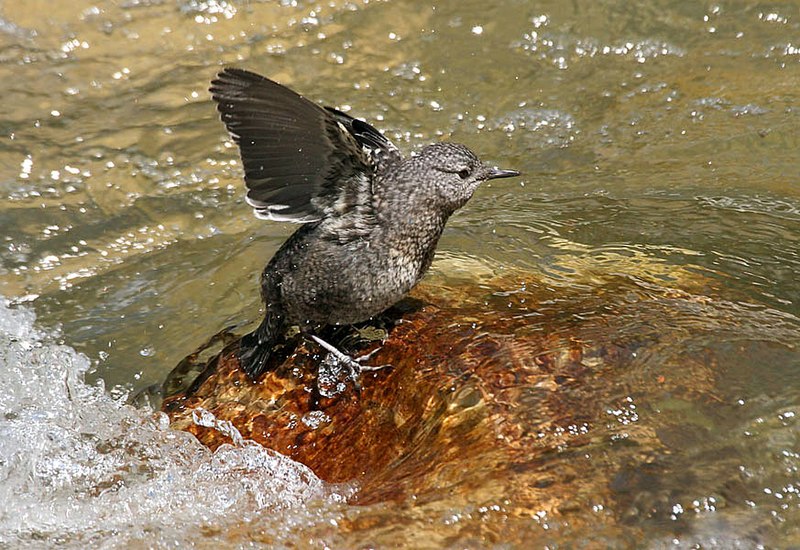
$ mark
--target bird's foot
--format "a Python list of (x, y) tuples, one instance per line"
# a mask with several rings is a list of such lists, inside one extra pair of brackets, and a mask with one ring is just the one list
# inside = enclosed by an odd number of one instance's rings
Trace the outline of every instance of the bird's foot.
[(388, 364), (376, 366), (363, 365), (360, 363), (371, 358), (380, 348), (368, 353), (355, 358), (351, 357), (315, 335), (311, 335), (312, 339), (329, 353), (329, 357), (333, 357), (338, 365), (344, 366), (348, 371), (349, 377), (357, 391), (361, 391), (360, 378), (361, 372), (372, 372), (393, 366)]

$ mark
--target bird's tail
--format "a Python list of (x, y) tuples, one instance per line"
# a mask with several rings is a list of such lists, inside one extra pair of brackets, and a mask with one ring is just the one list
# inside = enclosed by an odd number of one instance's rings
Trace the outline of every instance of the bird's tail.
[(250, 378), (254, 381), (265, 371), (276, 366), (272, 360), (275, 349), (283, 340), (283, 316), (278, 313), (268, 309), (264, 319), (257, 329), (241, 338), (240, 343), (239, 360), (241, 368), (247, 373)]

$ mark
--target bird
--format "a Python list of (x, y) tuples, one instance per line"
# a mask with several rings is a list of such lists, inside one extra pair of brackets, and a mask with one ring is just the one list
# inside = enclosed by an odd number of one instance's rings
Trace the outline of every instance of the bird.
[(349, 325), (369, 320), (401, 300), (420, 281), (432, 263), (435, 250), (448, 218), (468, 201), (480, 184), (491, 179), (517, 177), (520, 172), (486, 165), (466, 145), (445, 141), (426, 145), (415, 154), (406, 156), (375, 127), (332, 107), (323, 107), (274, 81), (248, 70), (228, 67), (221, 70), (208, 88), (224, 125), (239, 149), (247, 192), (245, 199), (259, 219), (301, 224), (270, 259), (259, 280), (266, 314), (258, 327), (239, 341), (239, 365), (254, 382), (268, 369), (277, 349), (287, 342), (287, 332), (294, 326), (346, 367), (356, 385), (361, 371), (382, 368), (362, 365), (362, 358), (354, 359), (317, 335), (323, 328), (333, 325)]

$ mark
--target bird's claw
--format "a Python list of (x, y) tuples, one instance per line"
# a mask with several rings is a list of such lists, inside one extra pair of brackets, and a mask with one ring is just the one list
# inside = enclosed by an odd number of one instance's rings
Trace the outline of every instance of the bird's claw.
[(366, 354), (353, 358), (339, 350), (315, 335), (311, 335), (312, 339), (338, 361), (338, 363), (344, 366), (348, 369), (350, 378), (356, 390), (360, 392), (361, 388), (359, 377), (362, 372), (374, 372), (385, 368), (392, 367), (391, 363), (377, 366), (362, 365), (361, 362), (368, 360), (381, 348), (378, 348)]

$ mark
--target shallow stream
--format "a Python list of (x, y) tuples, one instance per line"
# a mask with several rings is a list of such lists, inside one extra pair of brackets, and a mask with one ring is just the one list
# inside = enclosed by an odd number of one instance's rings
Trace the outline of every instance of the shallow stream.
[[(800, 2), (487, 2), (141, 0), (60, 2), (27, 0), (0, 4), (0, 78), (5, 83), (0, 129), (0, 417), (0, 547), (217, 546), (223, 542), (290, 547), (572, 547), (589, 540), (601, 547), (787, 547), (800, 545), (800, 115)], [(186, 433), (170, 430), (164, 416), (125, 404), (127, 396), (162, 380), (179, 361), (224, 327), (259, 320), (258, 273), (294, 227), (257, 221), (244, 201), (239, 161), (205, 89), (222, 65), (243, 66), (289, 85), (313, 100), (340, 107), (375, 124), (406, 153), (439, 138), (464, 142), (491, 163), (523, 172), (523, 178), (487, 184), (448, 224), (429, 281), (432, 288), (524, 271), (533, 285), (612, 304), (624, 303), (632, 288), (690, 295), (697, 308), (684, 310), (677, 325), (644, 324), (637, 314), (613, 319), (618, 334), (671, 334), (670, 346), (652, 347), (610, 396), (589, 459), (620, 473), (604, 488), (618, 499), (583, 494), (558, 509), (515, 513), (513, 490), (500, 496), (487, 474), (481, 504), (446, 487), (423, 502), (347, 504), (357, 485), (331, 486), (298, 463), (249, 443), (210, 452)], [(621, 463), (620, 440), (641, 421), (666, 427), (658, 436), (666, 446), (654, 472)], [(676, 369), (698, 367), (706, 376), (679, 392), (654, 398), (653, 386)], [(568, 316), (556, 330), (568, 337), (572, 328), (605, 319), (600, 308)], [(486, 306), (500, 309), (514, 288), (488, 288)], [(576, 457), (567, 443), (544, 462), (554, 469)]]

